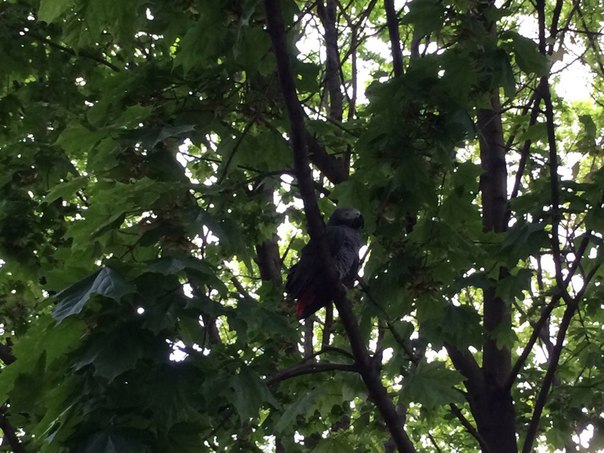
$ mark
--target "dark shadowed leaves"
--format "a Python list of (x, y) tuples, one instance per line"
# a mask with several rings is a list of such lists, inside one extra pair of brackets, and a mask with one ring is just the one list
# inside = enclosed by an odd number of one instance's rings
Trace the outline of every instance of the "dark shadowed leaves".
[(257, 415), (258, 411), (263, 404), (268, 403), (275, 407), (279, 407), (279, 404), (266, 385), (254, 371), (247, 367), (245, 367), (236, 375), (231, 378), (230, 384), (234, 393), (232, 397), (233, 402), (241, 419), (242, 423)]

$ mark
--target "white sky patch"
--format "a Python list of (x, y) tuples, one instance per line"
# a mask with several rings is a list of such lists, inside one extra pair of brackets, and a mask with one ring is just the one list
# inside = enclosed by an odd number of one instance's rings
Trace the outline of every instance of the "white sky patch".
[(384, 364), (391, 360), (393, 356), (394, 350), (394, 349), (390, 347), (383, 350), (382, 363)]
[(192, 288), (190, 284), (189, 283), (185, 283), (182, 287), (184, 295), (188, 298), (192, 298), (194, 297)]
[[(568, 102), (581, 101), (592, 101), (591, 89), (594, 78), (593, 73), (584, 65), (577, 61), (561, 72), (555, 86), (556, 92)], [(563, 65), (565, 60), (569, 59), (566, 54), (562, 63)], [(559, 64), (555, 63), (552, 70)]]
[(196, 158), (187, 154), (186, 155), (192, 143), (188, 138), (178, 147), (179, 151), (176, 154), (176, 160), (181, 164), (184, 169), (185, 174), (190, 181), (194, 184), (199, 184), (199, 180), (193, 177), (192, 173), (188, 167), (189, 163), (195, 160)]
[[(589, 448), (590, 441), (593, 437), (594, 433), (594, 426), (590, 423), (582, 432), (577, 435), (573, 435), (572, 439), (576, 443), (582, 445), (580, 446), (586, 449)], [(602, 452), (603, 450), (599, 448), (598, 452)]]
[[(549, 61), (552, 63), (551, 72), (554, 76), (556, 93), (562, 97), (568, 102), (579, 101), (587, 101), (591, 100), (591, 90), (594, 76), (587, 66), (577, 59), (585, 52), (585, 46), (575, 41), (571, 35), (567, 34), (562, 45), (557, 44), (554, 48), (554, 52)], [(524, 36), (538, 42), (538, 24), (537, 19), (533, 16), (524, 16), (519, 20), (518, 32)]]
[(188, 355), (187, 353), (182, 350), (185, 346), (185, 345), (182, 341), (178, 341), (172, 345), (172, 352), (169, 357), (170, 362), (171, 361), (178, 362), (185, 360)]
[[(581, 433), (572, 435), (572, 439), (574, 443), (581, 446), (585, 451), (589, 451), (595, 453), (600, 453), (604, 452), (604, 449), (592, 450), (587, 450), (590, 446), (590, 441), (592, 440), (594, 433), (594, 426), (590, 423)], [(550, 453), (549, 448), (541, 446), (535, 450), (539, 453)], [(563, 453), (567, 450), (554, 450), (554, 453)]]

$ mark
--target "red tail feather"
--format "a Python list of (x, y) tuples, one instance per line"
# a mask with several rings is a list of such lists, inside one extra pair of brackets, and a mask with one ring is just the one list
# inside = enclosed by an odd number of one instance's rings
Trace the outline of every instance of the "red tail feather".
[(312, 291), (307, 291), (300, 296), (297, 301), (296, 306), (296, 319), (302, 319), (307, 311), (313, 304), (315, 302), (316, 294)]

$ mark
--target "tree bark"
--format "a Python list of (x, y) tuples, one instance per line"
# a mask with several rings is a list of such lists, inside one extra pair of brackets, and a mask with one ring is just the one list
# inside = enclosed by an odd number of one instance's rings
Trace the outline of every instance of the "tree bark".
[(391, 47), (393, 69), (395, 77), (399, 77), (403, 75), (403, 67), (402, 52), (400, 42), (399, 23), (394, 4), (394, 0), (385, 0), (384, 2), (386, 13), (389, 36)]
[(341, 89), (340, 66), (340, 58), (338, 48), (338, 33), (336, 25), (337, 4), (336, 0), (328, 0), (325, 6), (321, 0), (317, 1), (317, 8), (319, 16), (323, 25), (326, 50), (326, 83), (329, 96), (329, 101), (328, 118), (335, 121), (341, 122), (343, 115), (343, 95)]
[[(506, 384), (511, 371), (511, 351), (507, 348), (499, 348), (494, 337), (496, 329), (502, 326), (511, 328), (511, 313), (509, 303), (496, 295), (495, 287), (483, 290), (483, 315), (485, 334), (483, 346), (483, 356), (482, 371), (484, 378), (484, 385), (479, 392), (470, 392), (469, 399), (471, 408), (476, 420), (478, 431), (486, 443), (490, 453), (513, 453), (517, 451), (515, 417), (511, 393)], [(501, 119), (501, 107), (498, 92), (494, 92), (491, 97), (491, 109), (479, 109), (478, 114), (478, 122), (481, 164), (483, 171), (480, 182), (482, 198), (483, 230), (499, 233), (506, 232), (507, 188), (507, 171), (505, 155), (505, 144)], [(508, 271), (502, 267), (499, 272), (499, 278), (504, 278)]]
[(281, 264), (278, 243), (278, 237), (275, 233), (272, 238), (264, 241), (256, 246), (257, 260), (261, 279), (265, 281), (271, 281), (275, 287), (280, 287), (282, 283), (281, 270)]

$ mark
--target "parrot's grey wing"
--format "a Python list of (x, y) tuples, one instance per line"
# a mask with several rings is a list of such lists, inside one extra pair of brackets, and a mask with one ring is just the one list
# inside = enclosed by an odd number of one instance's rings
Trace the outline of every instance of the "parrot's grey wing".
[(285, 289), (293, 298), (297, 298), (305, 290), (313, 286), (318, 278), (321, 274), (320, 269), (320, 262), (315, 245), (312, 240), (302, 249), (299, 262), (290, 268), (287, 278)]
[[(358, 254), (361, 246), (361, 241), (359, 233), (351, 228), (340, 226), (327, 226), (326, 231), (326, 237), (330, 252), (333, 257), (339, 276), (346, 284), (350, 284), (356, 276), (359, 262)], [(302, 250), (299, 262), (289, 270), (286, 283), (286, 291), (294, 298), (299, 297), (303, 291), (313, 288), (318, 290), (324, 289), (325, 279), (323, 268), (315, 242), (311, 240)]]

